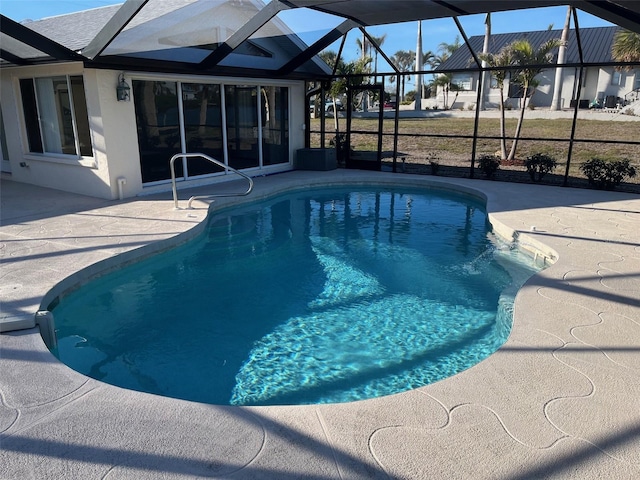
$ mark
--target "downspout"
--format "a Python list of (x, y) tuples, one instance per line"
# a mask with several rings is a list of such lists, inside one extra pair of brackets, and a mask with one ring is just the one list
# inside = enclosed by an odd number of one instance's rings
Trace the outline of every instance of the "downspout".
[(117, 181), (118, 193), (118, 198), (119, 200), (123, 200), (124, 196), (123, 190), (123, 186), (127, 184), (126, 178), (122, 177), (118, 177), (116, 181)]

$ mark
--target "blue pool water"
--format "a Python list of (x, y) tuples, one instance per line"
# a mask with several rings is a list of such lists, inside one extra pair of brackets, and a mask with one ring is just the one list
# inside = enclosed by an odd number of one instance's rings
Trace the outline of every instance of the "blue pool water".
[(63, 297), (53, 309), (59, 343), (54, 352), (60, 360), (83, 374), (121, 387), (213, 404), (259, 405), (343, 402), (380, 396), (416, 388), (456, 374), (486, 358), (503, 344), (510, 331), (513, 298), (520, 285), (537, 270), (527, 258), (493, 238), (482, 203), (469, 198), (441, 192), (369, 188), (353, 190), (333, 188), (285, 194), (264, 202), (237, 207), (211, 215), (205, 232), (190, 242), (97, 279)]

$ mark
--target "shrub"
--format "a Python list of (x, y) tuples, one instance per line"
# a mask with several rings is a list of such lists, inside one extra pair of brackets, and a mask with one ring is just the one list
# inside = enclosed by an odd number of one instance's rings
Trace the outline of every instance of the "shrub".
[(346, 160), (349, 150), (346, 142), (347, 138), (346, 133), (339, 133), (330, 140), (330, 145), (336, 148), (336, 158), (339, 164), (344, 164)]
[(540, 182), (543, 177), (548, 173), (554, 170), (557, 166), (557, 162), (555, 158), (542, 153), (537, 153), (526, 158), (525, 165), (526, 169), (532, 181), (536, 182)]
[(618, 185), (627, 177), (634, 177), (636, 173), (635, 168), (630, 165), (630, 161), (627, 159), (608, 161), (595, 157), (581, 165), (580, 169), (588, 179), (589, 184), (599, 189), (612, 190)]
[(484, 173), (485, 177), (490, 179), (493, 178), (500, 165), (500, 160), (498, 156), (491, 154), (484, 154), (479, 157), (478, 161), (478, 165), (481, 171)]

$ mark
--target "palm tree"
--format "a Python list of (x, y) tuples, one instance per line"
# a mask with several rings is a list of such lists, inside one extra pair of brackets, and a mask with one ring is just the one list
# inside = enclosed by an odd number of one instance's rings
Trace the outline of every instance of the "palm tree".
[[(611, 53), (616, 62), (640, 62), (640, 34), (638, 33), (627, 30), (619, 30), (615, 35)], [(631, 67), (627, 65), (626, 69), (631, 69)]]
[[(337, 142), (339, 142), (339, 128), (337, 103), (336, 99), (347, 91), (348, 86), (361, 85), (366, 81), (366, 77), (362, 76), (354, 77), (346, 77), (346, 75), (351, 75), (366, 74), (371, 72), (370, 64), (371, 62), (371, 57), (366, 57), (347, 63), (341, 59), (337, 59), (336, 76), (332, 81), (329, 92), (332, 98), (333, 102), (334, 122)], [(349, 104), (346, 108), (353, 108)], [(343, 78), (339, 76), (344, 75)]]
[[(400, 72), (409, 72), (413, 69), (415, 54), (415, 52), (411, 51), (399, 50), (390, 58)], [(406, 75), (401, 75), (401, 98), (403, 102), (405, 99), (405, 83)], [(390, 78), (391, 83), (395, 82), (395, 75)]]
[[(431, 51), (428, 61), (432, 69), (436, 69), (450, 57), (450, 52), (455, 51), (454, 45), (459, 42), (458, 37), (456, 37), (456, 42), (453, 44), (441, 43), (438, 49), (439, 54), (433, 54)], [(451, 84), (452, 74), (446, 74), (435, 75), (430, 85), (436, 89), (436, 97), (438, 87), (443, 88), (444, 102), (444, 109), (448, 109), (448, 92)]]
[[(507, 156), (506, 149), (506, 132), (504, 88), (504, 83), (509, 75), (509, 71), (505, 69), (503, 70), (493, 70), (492, 74), (496, 81), (500, 94), (500, 101), (499, 106), (500, 114), (501, 158), (505, 160)], [(514, 57), (512, 45), (507, 45), (497, 54), (478, 54), (479, 58), (483, 61), (490, 67), (507, 67), (513, 65), (514, 61)]]
[[(367, 56), (371, 56), (371, 52), (374, 46), (367, 37), (363, 35), (363, 39), (356, 38), (356, 43), (361, 53), (361, 59)], [(379, 37), (371, 36), (372, 40), (381, 48), (384, 43), (388, 34), (385, 33)], [(375, 49), (376, 65), (373, 67), (377, 68), (377, 49)]]
[(434, 69), (435, 69), (445, 62), (449, 57), (450, 56), (449, 54), (445, 52), (446, 53), (442, 53), (434, 55), (430, 58), (429, 63), (432, 67)]
[(444, 100), (444, 110), (447, 110), (449, 107), (449, 92), (452, 91), (456, 92), (456, 95), (452, 103), (454, 103), (458, 95), (461, 88), (457, 83), (453, 83), (453, 73), (442, 73), (437, 76), (432, 83), (436, 88), (440, 87), (442, 89)]
[(446, 53), (446, 57), (448, 57), (456, 51), (461, 45), (459, 36), (456, 36), (455, 39), (454, 43), (450, 44), (445, 42), (440, 43), (438, 47), (438, 51), (442, 53), (444, 56)]
[(335, 51), (329, 50), (323, 50), (319, 55), (320, 58), (328, 65), (333, 69), (337, 59), (337, 54)]
[(523, 92), (523, 100), (514, 138), (508, 160), (513, 160), (515, 155), (527, 104), (529, 104), (539, 82), (534, 78), (545, 69), (540, 65), (550, 64), (553, 59), (552, 50), (558, 47), (560, 43), (559, 39), (550, 40), (541, 45), (538, 49), (535, 49), (527, 39), (513, 41), (511, 45), (515, 63), (519, 68), (513, 77), (517, 84), (521, 85)]
[[(363, 60), (367, 58), (371, 59), (371, 53), (374, 49), (375, 56), (374, 71), (374, 75), (377, 75), (377, 70), (378, 48), (381, 47), (384, 43), (387, 35), (386, 33), (379, 37), (370, 36), (371, 40), (364, 34), (362, 39), (356, 37), (356, 43), (361, 53), (361, 59)], [(367, 92), (362, 99), (365, 101), (364, 109), (366, 110), (369, 104), (369, 93)], [(372, 41), (377, 44), (377, 49)], [(374, 78), (374, 82), (376, 82), (378, 78)]]
[[(434, 58), (435, 58), (435, 54), (430, 50), (422, 53), (422, 64), (420, 65), (420, 69), (423, 69), (425, 65), (427, 65), (431, 66)], [(424, 98), (424, 89), (428, 86), (424, 84), (422, 85), (423, 91), (423, 95), (420, 96)]]
[(423, 58), (422, 67), (424, 67), (424, 65), (432, 65), (432, 62), (435, 57), (435, 54), (431, 51), (429, 50), (423, 53)]

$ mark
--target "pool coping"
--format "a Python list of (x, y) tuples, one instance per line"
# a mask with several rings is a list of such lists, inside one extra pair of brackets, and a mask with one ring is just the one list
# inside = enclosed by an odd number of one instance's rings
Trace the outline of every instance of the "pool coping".
[[(329, 172), (293, 172), (256, 179), (256, 193), (246, 202), (280, 193), (295, 185), (307, 188), (322, 184), (364, 185), (373, 182), (458, 190), (484, 200), (495, 231), (557, 262), (527, 282), (516, 297), (514, 327), (507, 343), (495, 354), (474, 367), (451, 378), (402, 394), (345, 404), (292, 407), (221, 407), (182, 401), (120, 389), (79, 375), (58, 362), (46, 349), (36, 328), (0, 336), (0, 426), (2, 447), (0, 461), (11, 476), (36, 476), (40, 478), (191, 478), (197, 476), (232, 478), (463, 478), (529, 478), (536, 477), (589, 478), (633, 478), (640, 475), (640, 442), (632, 442), (640, 433), (640, 350), (635, 339), (640, 338), (640, 196), (622, 193), (373, 172), (336, 170)], [(21, 197), (3, 199), (3, 225), (0, 230), (5, 258), (16, 259), (3, 268), (4, 284), (15, 288), (2, 290), (5, 313), (29, 316), (74, 282), (119, 263), (118, 253), (133, 259), (141, 246), (157, 250), (195, 235), (206, 215), (206, 201), (192, 211), (174, 211), (170, 193), (110, 203), (77, 196), (55, 209), (59, 192), (19, 185), (44, 199), (30, 208)], [(234, 187), (223, 184), (195, 189), (188, 194)], [(215, 207), (231, 206), (235, 199), (219, 199)], [(43, 215), (37, 205), (47, 205), (51, 212)], [(76, 272), (99, 261), (92, 271)]]

